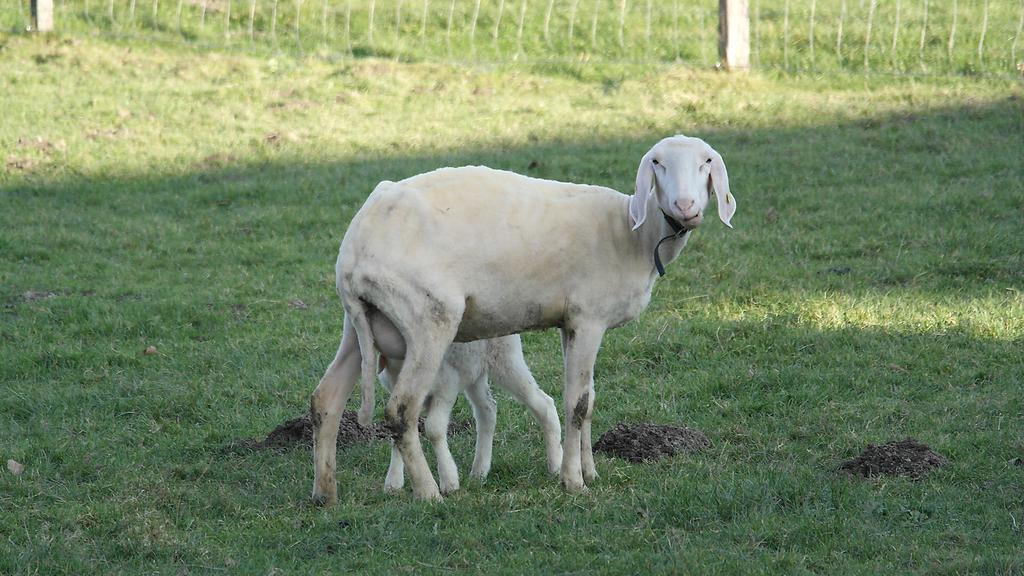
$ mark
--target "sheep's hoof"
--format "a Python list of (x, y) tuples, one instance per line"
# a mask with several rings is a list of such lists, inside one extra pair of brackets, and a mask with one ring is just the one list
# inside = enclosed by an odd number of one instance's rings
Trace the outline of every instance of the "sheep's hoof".
[(583, 476), (585, 483), (588, 484), (592, 483), (597, 480), (599, 476), (595, 469), (594, 471), (584, 471)]
[(335, 505), (337, 502), (337, 497), (336, 493), (324, 494), (314, 489), (311, 499), (313, 505), (319, 507), (326, 507)]
[(443, 499), (440, 493), (436, 487), (432, 490), (423, 492), (419, 492), (415, 493), (415, 499), (426, 502), (441, 502)]
[(489, 473), (489, 464), (487, 467), (481, 466), (474, 466), (471, 470), (469, 475), (470, 479), (484, 483)]
[(587, 488), (582, 479), (583, 478), (571, 479), (562, 478), (561, 485), (568, 493), (582, 493), (588, 490)]
[(386, 494), (392, 495), (400, 493), (404, 487), (403, 483), (394, 484), (385, 482), (383, 489)]
[(448, 495), (460, 489), (460, 483), (458, 473), (456, 472), (453, 474), (445, 474), (440, 476), (439, 481), (439, 487), (441, 495)]

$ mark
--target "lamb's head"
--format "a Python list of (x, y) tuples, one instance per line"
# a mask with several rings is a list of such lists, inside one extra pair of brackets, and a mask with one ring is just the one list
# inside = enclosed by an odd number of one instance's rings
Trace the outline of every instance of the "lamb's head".
[(705, 209), (713, 192), (717, 196), (718, 214), (723, 223), (731, 228), (730, 220), (735, 211), (736, 203), (729, 190), (728, 176), (723, 159), (713, 148), (701, 139), (679, 135), (661, 140), (643, 156), (636, 177), (636, 191), (630, 201), (629, 210), (636, 230), (645, 220), (649, 195), (653, 187), (659, 206), (664, 213), (686, 228), (691, 230), (702, 223)]

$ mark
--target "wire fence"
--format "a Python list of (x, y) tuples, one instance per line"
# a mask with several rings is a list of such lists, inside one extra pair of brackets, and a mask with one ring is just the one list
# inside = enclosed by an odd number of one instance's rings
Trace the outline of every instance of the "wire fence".
[[(335, 57), (383, 57), (404, 60), (634, 62), (680, 62), (709, 67), (718, 62), (718, 0), (55, 0), (56, 32), (127, 35), (174, 40), (206, 47), (325, 53)], [(754, 67), (794, 72), (857, 71), (897, 74), (961, 74), (1016, 75), (1024, 73), (1024, 0), (749, 0), (751, 61)], [(0, 11), (0, 26), (13, 31), (30, 27), (29, 0), (16, 0)]]

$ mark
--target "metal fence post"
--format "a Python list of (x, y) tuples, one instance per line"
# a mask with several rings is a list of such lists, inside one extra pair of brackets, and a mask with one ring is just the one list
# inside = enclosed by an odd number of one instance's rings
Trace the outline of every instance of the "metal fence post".
[(719, 53), (723, 66), (729, 70), (744, 70), (749, 69), (750, 41), (749, 35), (750, 28), (748, 4), (749, 0), (719, 0)]
[(33, 31), (40, 32), (49, 32), (53, 30), (53, 0), (31, 0), (31, 10)]

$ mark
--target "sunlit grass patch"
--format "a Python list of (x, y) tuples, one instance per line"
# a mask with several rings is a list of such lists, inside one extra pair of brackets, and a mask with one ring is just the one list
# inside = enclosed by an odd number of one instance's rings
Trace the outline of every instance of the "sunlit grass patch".
[(977, 338), (1015, 341), (1024, 335), (1024, 301), (1014, 288), (987, 294), (973, 294), (960, 292), (938, 293), (919, 290), (887, 288), (849, 293), (834, 291), (764, 294), (756, 301), (703, 310), (724, 321), (758, 321), (769, 324), (780, 321), (804, 325), (820, 330), (859, 329), (881, 330), (894, 333), (923, 334), (940, 334), (955, 332)]

